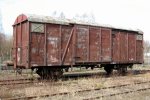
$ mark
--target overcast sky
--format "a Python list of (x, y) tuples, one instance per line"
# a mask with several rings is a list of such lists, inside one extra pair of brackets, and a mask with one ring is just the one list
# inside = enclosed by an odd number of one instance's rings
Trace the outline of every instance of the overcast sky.
[(71, 18), (77, 14), (81, 15), (85, 13), (93, 13), (97, 22), (101, 24), (109, 24), (113, 26), (125, 27), (135, 29), (139, 29), (143, 31), (144, 33), (144, 39), (150, 41), (150, 1), (148, 0), (0, 0), (0, 10), (1, 8), (3, 26), (5, 33), (9, 35), (12, 35), (12, 25), (19, 14), (26, 13), (31, 14), (46, 15), (50, 15), (55, 11), (59, 12), (64, 12), (64, 13), (67, 18)]

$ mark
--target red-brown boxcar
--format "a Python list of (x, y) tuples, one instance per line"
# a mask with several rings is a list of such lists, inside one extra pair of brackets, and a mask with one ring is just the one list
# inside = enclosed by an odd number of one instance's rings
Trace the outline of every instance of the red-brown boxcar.
[(61, 20), (57, 18), (53, 18), (48, 16), (30, 15), (21, 14), (17, 18), (13, 26), (13, 35), (14, 39), (13, 44), (13, 52), (14, 68), (26, 68), (37, 69), (37, 73), (42, 77), (51, 76), (57, 76), (56, 74), (62, 75), (62, 69), (76, 66), (97, 67), (104, 67), (107, 73), (111, 73), (112, 69), (116, 69), (125, 71), (128, 66), (132, 66), (134, 64), (139, 64), (143, 63), (143, 32), (136, 30), (120, 28), (104, 25), (93, 24), (65, 19)]

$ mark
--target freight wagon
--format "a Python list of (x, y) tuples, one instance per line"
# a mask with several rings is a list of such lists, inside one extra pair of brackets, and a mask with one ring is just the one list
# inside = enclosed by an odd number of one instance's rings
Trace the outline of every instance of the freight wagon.
[(36, 71), (37, 74), (44, 78), (47, 77), (60, 77), (63, 73), (63, 69), (67, 70), (71, 67), (92, 67), (90, 68), (99, 67), (103, 67), (105, 71), (110, 74), (114, 68), (121, 72), (125, 72), (127, 69), (127, 67), (131, 67), (135, 64), (143, 64), (143, 32), (138, 30), (129, 29), (123, 28), (119, 28), (107, 25), (102, 25), (73, 20), (55, 18), (47, 16), (22, 14), (17, 17), (13, 26), (13, 54), (14, 68), (28, 68)]

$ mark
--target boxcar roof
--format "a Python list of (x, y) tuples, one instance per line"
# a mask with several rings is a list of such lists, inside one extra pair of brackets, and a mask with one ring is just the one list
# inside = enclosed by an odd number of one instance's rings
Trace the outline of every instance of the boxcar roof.
[(104, 24), (92, 23), (87, 22), (73, 19), (65, 19), (59, 18), (48, 16), (39, 15), (31, 14), (22, 14), (20, 15), (19, 15), (15, 21), (14, 25), (18, 24), (19, 23), (27, 20), (28, 21), (34, 22), (47, 23), (60, 24), (65, 25), (76, 24), (85, 25), (96, 26), (109, 28), (121, 30), (130, 31), (138, 32), (139, 34), (143, 34), (143, 32), (141, 30), (137, 29), (125, 28), (121, 27), (117, 27), (109, 25)]

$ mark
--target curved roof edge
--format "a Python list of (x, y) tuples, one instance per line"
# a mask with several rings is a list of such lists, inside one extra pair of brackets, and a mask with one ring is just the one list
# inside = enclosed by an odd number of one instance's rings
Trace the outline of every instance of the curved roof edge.
[(143, 32), (141, 30), (137, 29), (127, 28), (121, 27), (117, 27), (109, 25), (104, 24), (92, 23), (87, 22), (74, 19), (65, 19), (59, 18), (48, 16), (39, 15), (31, 14), (22, 14), (18, 16), (15, 21), (14, 25), (15, 25), (22, 22), (27, 20), (33, 22), (49, 23), (60, 24), (64, 25), (77, 24), (85, 25), (96, 26), (109, 28), (121, 30), (130, 31), (134, 31), (140, 33), (138, 34), (143, 34)]
[(25, 14), (21, 14), (18, 16), (17, 17), (13, 25), (15, 25), (24, 21), (28, 19), (28, 18)]

